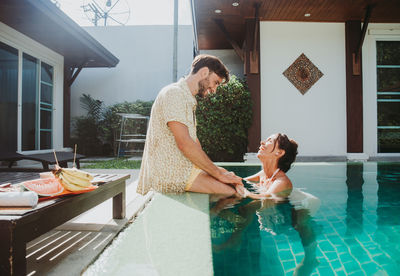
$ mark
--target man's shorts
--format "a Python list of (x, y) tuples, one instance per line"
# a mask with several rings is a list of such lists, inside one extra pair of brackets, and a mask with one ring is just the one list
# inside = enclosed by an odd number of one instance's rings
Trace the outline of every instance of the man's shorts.
[(193, 165), (190, 176), (189, 177), (185, 187), (185, 191), (189, 191), (191, 188), (193, 183), (196, 178), (202, 171), (201, 169), (194, 165)]

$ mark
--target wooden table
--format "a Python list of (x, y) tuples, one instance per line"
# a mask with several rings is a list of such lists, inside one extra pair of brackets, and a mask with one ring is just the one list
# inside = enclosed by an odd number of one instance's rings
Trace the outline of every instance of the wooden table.
[(30, 241), (58, 226), (87, 211), (110, 198), (113, 198), (113, 219), (120, 219), (125, 218), (125, 208), (126, 204), (125, 199), (126, 181), (131, 175), (108, 174), (110, 175), (101, 175), (107, 182), (99, 186), (96, 190), (78, 195), (73, 195), (47, 201), (40, 202), (34, 209), (27, 209), (0, 211), (0, 275), (26, 275), (26, 244)]

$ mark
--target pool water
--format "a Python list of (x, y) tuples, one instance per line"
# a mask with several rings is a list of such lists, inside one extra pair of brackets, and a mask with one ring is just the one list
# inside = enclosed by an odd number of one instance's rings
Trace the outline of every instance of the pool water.
[[(400, 275), (400, 163), (378, 163), (374, 162), (356, 163), (346, 163), (298, 163), (288, 172), (295, 189), (289, 201), (277, 204), (269, 200), (261, 201), (244, 200), (236, 203), (231, 199), (224, 199), (210, 203), (210, 218), (214, 275), (370, 275)], [(255, 166), (225, 167), (241, 176), (248, 176), (258, 171), (261, 167)]]

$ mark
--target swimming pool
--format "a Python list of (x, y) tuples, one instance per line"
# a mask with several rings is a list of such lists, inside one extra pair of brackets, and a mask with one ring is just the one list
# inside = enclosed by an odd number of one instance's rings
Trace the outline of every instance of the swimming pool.
[[(233, 207), (223, 209), (221, 201), (211, 204), (211, 227), (214, 275), (386, 275), (400, 275), (400, 163), (298, 163), (288, 172), (295, 187), (301, 188), (306, 196), (301, 197), (302, 191), (296, 190), (298, 197), (292, 197), (289, 202), (277, 204), (255, 202), (250, 200), (243, 201)], [(251, 167), (226, 167), (242, 175), (249, 175), (260, 169)]]
[[(188, 193), (180, 195), (156, 195), (142, 214), (120, 234), (91, 267), (83, 275), (254, 275), (310, 275), (400, 275), (400, 163), (346, 163), (296, 163), (288, 173), (296, 188), (302, 188), (291, 201), (274, 206), (265, 202), (263, 206), (258, 205), (247, 199), (235, 204), (231, 202), (212, 202), (207, 195)], [(258, 166), (240, 166), (232, 168), (242, 177), (260, 170)], [(307, 257), (303, 267), (299, 267), (306, 253)]]

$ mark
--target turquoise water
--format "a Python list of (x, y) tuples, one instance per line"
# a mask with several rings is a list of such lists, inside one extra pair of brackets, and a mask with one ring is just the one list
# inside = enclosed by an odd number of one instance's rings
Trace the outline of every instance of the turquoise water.
[[(229, 198), (210, 203), (210, 215), (214, 273), (218, 275), (371, 275), (400, 275), (400, 163), (381, 163), (367, 162), (363, 163), (298, 163), (288, 173), (296, 189), (288, 202), (281, 203), (253, 201), (247, 199), (240, 202), (233, 202)], [(246, 176), (258, 171), (261, 167), (225, 167), (241, 176)]]

